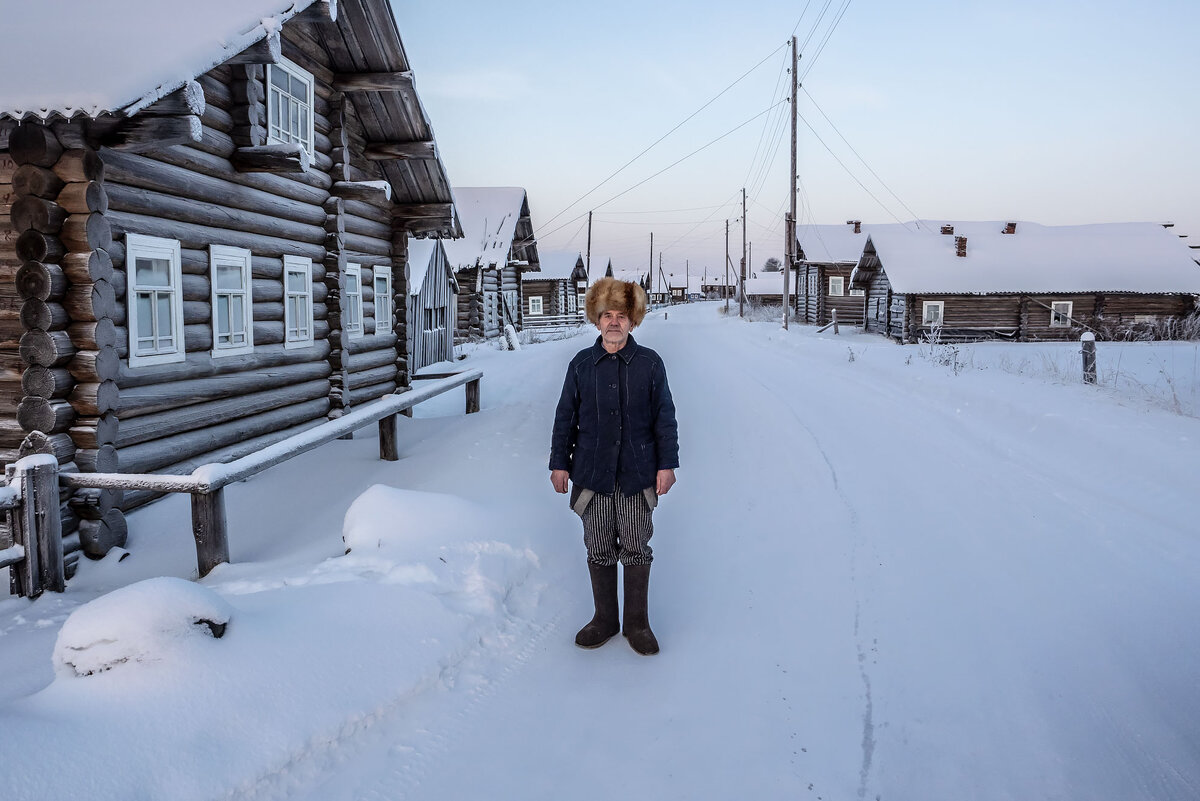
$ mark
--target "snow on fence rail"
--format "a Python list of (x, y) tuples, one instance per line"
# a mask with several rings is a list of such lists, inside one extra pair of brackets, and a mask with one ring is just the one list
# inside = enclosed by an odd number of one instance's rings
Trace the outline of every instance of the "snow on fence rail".
[[(200, 576), (229, 559), (228, 528), (224, 505), (224, 488), (375, 422), (379, 426), (380, 459), (397, 461), (396, 417), (420, 403), (463, 385), (466, 389), (466, 413), (479, 412), (481, 369), (442, 374), (437, 381), (400, 394), (388, 395), (342, 417), (321, 424), (247, 456), (227, 463), (207, 463), (187, 475), (96, 473), (60, 473), (54, 456), (29, 456), (16, 462), (14, 477), (8, 487), (0, 487), (0, 509), (9, 517), (12, 545), (0, 549), (0, 558), (15, 566), (14, 586), (19, 595), (36, 596), (44, 589), (61, 591), (65, 586), (58, 506), (58, 487), (180, 492), (192, 494), (192, 521)], [(46, 503), (34, 503), (31, 499), (44, 497)]]
[(587, 322), (581, 313), (571, 313), (563, 315), (525, 315), (523, 325), (524, 329), (566, 328), (580, 326)]

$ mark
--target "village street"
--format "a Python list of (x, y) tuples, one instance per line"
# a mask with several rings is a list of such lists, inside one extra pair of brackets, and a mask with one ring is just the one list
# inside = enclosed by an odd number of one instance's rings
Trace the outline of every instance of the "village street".
[[(370, 436), (312, 453), (229, 492), (234, 563), (203, 580), (252, 621), (320, 591), (321, 611), (265, 650), (232, 625), (207, 672), (236, 648), (255, 653), (256, 668), (236, 675), (236, 701), (211, 691), (206, 674), (179, 674), (165, 696), (181, 706), (205, 703), (182, 733), (131, 698), (150, 692), (124, 687), (120, 706), (87, 691), (105, 677), (53, 679), (48, 662), (55, 628), (13, 625), (14, 600), (0, 607), (8, 643), (23, 643), (42, 694), (0, 697), (0, 747), (46, 743), (79, 756), (61, 779), (10, 774), (14, 799), (41, 797), (94, 768), (92, 798), (144, 797), (342, 799), (734, 799), (1192, 799), (1200, 792), (1200, 597), (1195, 476), (1200, 474), (1200, 420), (1044, 376), (940, 364), (929, 346), (900, 348), (883, 338), (725, 319), (712, 302), (653, 313), (634, 336), (665, 357), (682, 435), (679, 482), (656, 511), (650, 615), (663, 652), (639, 658), (619, 636), (594, 652), (576, 648), (571, 639), (592, 612), (578, 521), (549, 486), (546, 464), (550, 424), (566, 362), (591, 336), (533, 344), (513, 353), (480, 347), (463, 364), (484, 368), (483, 412), (462, 418), (460, 392), (429, 403), (402, 427), (402, 461), (381, 464)], [(486, 513), (472, 581), (432, 596), (468, 624), (443, 630), (421, 620), (411, 581), (377, 566), (340, 570), (342, 518), (356, 495), (372, 483), (464, 497)], [(172, 500), (131, 516), (130, 559), (85, 566), (60, 608), (40, 607), (53, 623), (90, 594), (148, 575), (194, 571), (183, 503)], [(73, 726), (51, 724), (70, 698)], [(500, 557), (523, 562), (521, 570), (493, 567)], [(485, 584), (495, 605), (473, 604)], [(444, 569), (415, 549), (413, 563)]]

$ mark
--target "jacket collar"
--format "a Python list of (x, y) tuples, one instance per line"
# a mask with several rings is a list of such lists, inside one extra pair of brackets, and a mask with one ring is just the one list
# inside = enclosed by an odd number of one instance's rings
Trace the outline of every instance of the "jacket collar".
[[(631, 333), (626, 344), (617, 354), (628, 366), (634, 357), (639, 347)], [(603, 346), (602, 336), (598, 336), (593, 346), (592, 351), (593, 362), (598, 363), (603, 358), (609, 354)]]

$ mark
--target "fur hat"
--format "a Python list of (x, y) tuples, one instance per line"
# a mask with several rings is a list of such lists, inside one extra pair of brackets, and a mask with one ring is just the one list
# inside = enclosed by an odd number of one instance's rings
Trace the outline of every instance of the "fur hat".
[(630, 320), (632, 324), (631, 328), (636, 328), (644, 319), (647, 309), (647, 298), (644, 289), (636, 283), (623, 281), (610, 277), (604, 277), (591, 286), (586, 295), (586, 312), (588, 320), (593, 324), (598, 324), (600, 318), (606, 311), (615, 310), (623, 312)]

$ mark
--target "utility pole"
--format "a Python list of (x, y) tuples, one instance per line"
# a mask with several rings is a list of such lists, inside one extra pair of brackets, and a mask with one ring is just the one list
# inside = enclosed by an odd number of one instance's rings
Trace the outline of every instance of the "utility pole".
[[(650, 234), (650, 250), (649, 273), (651, 275), (652, 295), (653, 293), (654, 258), (653, 239), (653, 231)], [(661, 283), (660, 285), (660, 292), (661, 290)]]
[(730, 263), (729, 250), (729, 220), (726, 218), (725, 225), (725, 283), (723, 287), (723, 293), (725, 297), (725, 311), (728, 315), (729, 305), (729, 292), (730, 284), (729, 267)]
[(585, 269), (590, 285), (590, 255), (591, 245), (592, 223), (592, 211), (589, 211), (588, 216), (587, 254), (586, 257)]
[(791, 92), (791, 154), (789, 180), (790, 213), (785, 224), (787, 263), (785, 268), (783, 294), (783, 329), (788, 330), (790, 297), (790, 275), (795, 266), (796, 256), (796, 241), (795, 230), (796, 226), (797, 152), (798, 80), (798, 61), (797, 38), (792, 36)]
[(743, 187), (742, 194), (742, 255), (740, 272), (739, 291), (739, 317), (744, 317), (744, 304), (745, 298), (744, 285), (747, 273), (746, 227), (746, 191)]
[(685, 258), (685, 301), (690, 303), (690, 260)]

